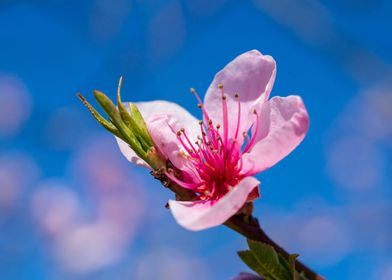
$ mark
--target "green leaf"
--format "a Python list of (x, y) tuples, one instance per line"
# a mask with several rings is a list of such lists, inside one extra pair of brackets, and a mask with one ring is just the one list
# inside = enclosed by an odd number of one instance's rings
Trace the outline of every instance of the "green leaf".
[[(132, 131), (134, 135), (140, 143), (144, 150), (147, 151), (154, 146), (154, 144), (147, 130), (147, 128), (143, 118), (138, 110), (135, 105), (131, 104), (129, 112), (125, 107), (121, 99), (121, 95), (122, 77), (120, 77), (117, 93), (117, 106), (120, 113), (121, 118), (127, 127)], [(136, 110), (138, 114), (136, 117), (134, 112), (132, 112)]]
[(247, 250), (248, 251), (241, 251), (237, 252), (237, 253), (244, 263), (250, 268), (254, 271), (260, 276), (264, 277), (267, 280), (271, 279), (275, 279), (260, 265), (257, 259), (256, 259), (251, 251)]
[(129, 106), (132, 118), (135, 122), (140, 130), (141, 135), (143, 135), (143, 137), (152, 147), (154, 144), (149, 132), (148, 131), (147, 126), (144, 119), (136, 105), (132, 103), (130, 103)]
[(121, 138), (123, 138), (122, 136), (116, 127), (99, 114), (97, 110), (85, 99), (86, 98), (79, 93), (77, 95), (78, 97), (87, 108), (90, 112), (94, 119), (106, 129), (110, 132), (117, 136)]
[(270, 275), (261, 275), (268, 279), (275, 280), (291, 280), (291, 274), (287, 267), (281, 262), (277, 253), (272, 246), (267, 244), (251, 240), (248, 240), (248, 244), (251, 252), (258, 262), (260, 267)]
[(138, 108), (134, 104), (130, 104), (128, 109), (122, 104), (121, 95), (122, 77), (120, 77), (117, 93), (117, 107), (102, 91), (94, 90), (94, 96), (99, 104), (109, 117), (108, 120), (101, 116), (98, 112), (82, 95), (78, 94), (79, 98), (88, 109), (95, 119), (105, 128), (116, 136), (122, 139), (136, 154), (150, 165), (155, 170), (167, 167), (166, 166), (166, 159), (155, 146), (155, 145), (149, 133), (145, 122)]
[(111, 120), (114, 125), (121, 131), (121, 127), (125, 128), (125, 125), (121, 117), (120, 113), (117, 109), (116, 107), (110, 99), (102, 92), (94, 89), (93, 93), (95, 98), (104, 111), (107, 113)]
[(122, 81), (122, 77), (120, 77), (117, 94), (117, 106), (119, 110), (121, 118), (128, 127), (130, 127), (132, 120), (132, 119), (128, 112), (125, 108), (121, 100), (121, 91)]
[(97, 90), (94, 90), (94, 96), (97, 101), (103, 109), (109, 116), (111, 121), (119, 131), (123, 137), (124, 141), (129, 144), (129, 145), (135, 152), (139, 156), (143, 159), (145, 159), (146, 153), (141, 144), (137, 139), (130, 129), (125, 123), (122, 118), (120, 113), (116, 107), (110, 99), (103, 93)]

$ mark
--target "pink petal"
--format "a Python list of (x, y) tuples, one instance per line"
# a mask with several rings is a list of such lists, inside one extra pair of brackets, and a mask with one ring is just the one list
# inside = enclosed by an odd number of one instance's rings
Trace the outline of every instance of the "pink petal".
[(242, 132), (247, 131), (255, 120), (255, 116), (252, 113), (254, 109), (259, 107), (268, 98), (274, 82), (276, 73), (276, 65), (274, 60), (271, 56), (263, 55), (258, 50), (252, 50), (240, 55), (228, 64), (225, 68), (218, 72), (207, 91), (204, 101), (204, 107), (215, 124), (223, 124), (222, 116), (222, 108), (221, 91), (218, 87), (219, 84), (223, 84), (224, 92), (227, 97), (228, 111), (229, 136), (234, 137), (238, 121), (238, 102), (234, 94), (239, 93), (241, 104), (241, 116), (239, 134), (238, 140), (242, 140)]
[(146, 162), (136, 155), (136, 153), (131, 149), (127, 143), (126, 143), (121, 139), (117, 137), (115, 137), (119, 146), (120, 150), (122, 153), (128, 160), (129, 161), (137, 165), (145, 167), (150, 169), (150, 167)]
[[(162, 131), (169, 133), (169, 137), (175, 136), (166, 124), (161, 123), (162, 127), (154, 125), (151, 129), (149, 123), (165, 116), (172, 119), (176, 124), (175, 128), (179, 129), (184, 126), (192, 139), (196, 139), (197, 135), (198, 121), (188, 112), (183, 108), (175, 103), (164, 101), (152, 101), (150, 102), (141, 102), (135, 103), (145, 120), (152, 137), (155, 142), (162, 142), (160, 136), (164, 133), (159, 133)], [(150, 168), (148, 164), (137, 156), (133, 150), (123, 141), (116, 137), (119, 146), (121, 151), (126, 158), (133, 163)], [(126, 102), (124, 107), (128, 107)]]
[(244, 179), (222, 198), (216, 201), (178, 201), (170, 200), (169, 203), (170, 208), (174, 217), (179, 224), (187, 229), (195, 231), (217, 226), (223, 223), (236, 213), (244, 204), (247, 200), (248, 196), (260, 183), (255, 177), (246, 177)]
[(309, 120), (307, 111), (302, 100), (299, 96), (290, 96), (286, 97), (275, 97), (264, 104), (261, 110), (259, 120), (259, 124), (256, 136), (256, 142), (250, 152), (243, 155), (243, 170), (247, 172), (251, 175), (255, 174), (272, 166), (289, 154), (304, 138), (309, 126)]
[[(187, 151), (179, 140), (177, 135), (177, 131), (184, 127), (178, 120), (173, 117), (169, 115), (157, 115), (153, 118), (150, 118), (147, 124), (149, 132), (153, 139), (156, 145), (163, 154), (165, 156), (169, 159), (174, 166), (188, 173), (193, 169), (189, 165), (189, 161), (187, 158)], [(184, 130), (189, 133), (192, 143), (196, 142), (196, 138), (191, 131)], [(197, 120), (194, 119), (195, 124), (193, 124), (194, 128), (198, 126)]]

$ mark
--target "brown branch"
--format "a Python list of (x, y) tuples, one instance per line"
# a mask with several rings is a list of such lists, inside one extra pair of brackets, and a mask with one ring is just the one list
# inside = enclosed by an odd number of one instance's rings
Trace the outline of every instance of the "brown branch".
[[(238, 233), (239, 233), (248, 239), (265, 243), (270, 245), (283, 257), (288, 260), (290, 254), (281, 247), (270, 238), (267, 235), (262, 229), (257, 219), (250, 214), (246, 213), (250, 209), (252, 209), (252, 205), (250, 204), (244, 206), (240, 212), (244, 212), (247, 214), (238, 214), (233, 216), (223, 224)], [(178, 185), (168, 179), (160, 170), (156, 171), (152, 171), (151, 174), (165, 186), (175, 193), (177, 200), (193, 200), (197, 197), (193, 192)], [(308, 267), (299, 261), (296, 261), (296, 268), (298, 272), (303, 272), (308, 280), (325, 280), (324, 278), (313, 271)]]
[[(225, 222), (225, 226), (239, 233), (245, 237), (249, 239), (262, 242), (270, 245), (283, 257), (288, 260), (289, 258), (289, 253), (272, 240), (262, 229), (259, 224), (258, 220), (252, 216), (246, 216), (242, 214), (237, 214), (239, 215), (235, 215)], [(296, 267), (297, 271), (304, 273), (306, 278), (310, 280), (324, 280), (324, 278), (313, 271), (308, 267), (299, 261), (296, 261)]]

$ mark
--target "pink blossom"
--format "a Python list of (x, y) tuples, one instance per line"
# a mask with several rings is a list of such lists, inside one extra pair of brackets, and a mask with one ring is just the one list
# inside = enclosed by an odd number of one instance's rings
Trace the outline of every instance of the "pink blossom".
[[(195, 90), (191, 90), (197, 99), (203, 115), (203, 121), (199, 121), (179, 105), (164, 101), (143, 102), (136, 104), (145, 120), (150, 134), (161, 153), (180, 171), (180, 175), (168, 172), (165, 174), (180, 186), (194, 191), (197, 195), (197, 199), (193, 201), (168, 201), (171, 211), (179, 224), (190, 230), (200, 230), (222, 224), (241, 209), (245, 202), (253, 200), (259, 196), (258, 190), (259, 182), (254, 175), (272, 166), (286, 156), (303, 140), (308, 128), (308, 114), (300, 96), (274, 97), (268, 100), (276, 76), (276, 64), (271, 56), (263, 55), (255, 49), (237, 57), (216, 75), (206, 93), (203, 103)], [(140, 165), (147, 165), (123, 141), (118, 139), (120, 149), (129, 160)]]

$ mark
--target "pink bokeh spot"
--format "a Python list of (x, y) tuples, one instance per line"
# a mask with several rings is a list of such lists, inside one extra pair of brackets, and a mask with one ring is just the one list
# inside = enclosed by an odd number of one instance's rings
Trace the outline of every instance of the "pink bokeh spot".
[[(217, 73), (206, 93), (203, 103), (196, 91), (192, 89), (202, 113), (203, 121), (198, 121), (184, 109), (175, 104), (162, 101), (139, 103), (139, 109), (145, 119), (150, 133), (156, 145), (166, 158), (182, 173), (178, 176), (168, 171), (165, 175), (180, 186), (192, 190), (197, 196), (197, 200), (186, 202), (170, 201), (172, 213), (179, 224), (190, 230), (200, 230), (219, 225), (238, 212), (245, 202), (256, 198), (255, 194), (260, 181), (251, 176), (272, 166), (289, 154), (303, 139), (308, 129), (309, 122), (307, 111), (300, 96), (276, 97), (268, 100), (276, 76), (276, 64), (271, 56), (263, 55), (255, 49), (240, 55)], [(123, 153), (131, 161), (136, 163), (135, 154), (120, 146)]]

